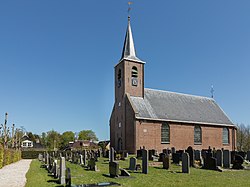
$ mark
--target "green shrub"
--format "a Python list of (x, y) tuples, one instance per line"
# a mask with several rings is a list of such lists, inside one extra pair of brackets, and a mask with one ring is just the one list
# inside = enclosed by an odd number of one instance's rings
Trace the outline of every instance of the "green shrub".
[[(21, 158), (21, 151), (19, 150), (9, 149), (5, 149), (1, 148), (3, 149), (0, 148), (0, 168), (4, 166), (12, 163), (15, 162), (19, 161)], [(2, 155), (2, 160), (1, 158)]]
[(3, 163), (4, 151), (3, 147), (0, 143), (0, 169), (3, 167)]
[(39, 154), (39, 153), (43, 153), (44, 151), (29, 150), (23, 150), (21, 154), (21, 158), (24, 159), (37, 159)]

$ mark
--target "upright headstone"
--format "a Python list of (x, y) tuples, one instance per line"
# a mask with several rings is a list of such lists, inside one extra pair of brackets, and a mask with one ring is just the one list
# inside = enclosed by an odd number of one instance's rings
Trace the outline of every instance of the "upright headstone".
[(149, 156), (149, 160), (153, 160), (153, 156), (154, 156), (156, 152), (157, 151), (153, 149), (148, 151)]
[(194, 166), (194, 151), (192, 147), (190, 146), (189, 146), (186, 151), (189, 155), (190, 161), (190, 166)]
[(222, 166), (223, 162), (223, 154), (222, 150), (218, 149), (216, 152), (217, 165), (220, 166)]
[(66, 186), (72, 187), (71, 186), (71, 173), (70, 168), (67, 168), (66, 171)]
[(148, 151), (144, 149), (142, 151), (142, 173), (147, 174), (148, 174)]
[(84, 158), (83, 162), (84, 166), (86, 166), (87, 160), (87, 155), (86, 150), (83, 150), (83, 160)]
[(60, 184), (63, 184), (64, 186), (65, 182), (65, 169), (66, 171), (65, 157), (61, 157), (60, 160), (60, 177), (59, 181), (60, 179)]
[(119, 164), (116, 162), (109, 162), (109, 171), (110, 177), (118, 177), (119, 175)]
[(164, 158), (168, 155), (165, 153), (160, 153), (159, 156), (159, 160), (157, 161), (162, 162), (163, 162), (163, 158)]
[(172, 155), (174, 153), (176, 153), (176, 151), (175, 147), (172, 147), (171, 150)]
[(135, 157), (131, 157), (130, 160), (129, 170), (134, 171), (136, 168), (136, 158)]
[(80, 165), (84, 165), (83, 156), (84, 155), (80, 154)]
[(115, 158), (114, 157), (114, 149), (115, 148), (111, 147), (110, 152), (110, 162), (114, 162)]
[(137, 150), (137, 156), (135, 157), (140, 158), (142, 157), (142, 149), (138, 149), (140, 150)]
[(163, 158), (163, 169), (169, 169), (170, 167), (170, 159), (168, 154), (167, 156)]
[(183, 153), (182, 156), (182, 173), (190, 173), (190, 169), (189, 166), (190, 168), (190, 163), (189, 154), (187, 153)]
[(247, 151), (247, 158), (246, 158), (249, 162), (250, 160), (250, 151)]
[(178, 153), (172, 153), (172, 159), (174, 164), (180, 164), (180, 154)]
[(194, 159), (197, 160), (201, 160), (201, 151), (199, 150), (194, 150)]
[(244, 166), (242, 165), (244, 161), (244, 159), (241, 155), (237, 154), (235, 156), (235, 160), (234, 160), (232, 168), (235, 169), (244, 169)]
[(223, 153), (223, 167), (226, 168), (230, 168), (231, 160), (231, 155), (229, 150), (224, 150)]

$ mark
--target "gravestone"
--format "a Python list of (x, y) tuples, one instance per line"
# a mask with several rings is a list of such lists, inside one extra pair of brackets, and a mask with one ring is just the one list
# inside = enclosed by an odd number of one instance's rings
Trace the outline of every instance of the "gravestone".
[(235, 155), (238, 153), (235, 151), (231, 151), (231, 163), (232, 165), (235, 159)]
[(114, 162), (115, 158), (113, 157), (115, 157), (114, 153), (114, 149), (115, 148), (111, 147), (110, 152), (110, 162)]
[(200, 161), (201, 159), (201, 151), (199, 150), (194, 150), (194, 159)]
[(170, 160), (169, 155), (163, 158), (163, 169), (169, 169), (170, 167)]
[(55, 172), (53, 174), (55, 179), (56, 178), (58, 177), (58, 173), (59, 167), (57, 163), (57, 160), (55, 160)]
[(88, 163), (88, 166), (89, 170), (96, 171), (98, 170), (97, 167), (95, 160), (95, 158), (91, 158)]
[(162, 162), (163, 162), (163, 158), (164, 158), (168, 155), (165, 153), (160, 153), (159, 156), (159, 160), (157, 161)]
[(40, 153), (39, 152), (38, 159), (40, 161), (44, 160), (43, 159), (43, 155)]
[(118, 177), (119, 175), (119, 164), (116, 162), (109, 162), (109, 171), (110, 177)]
[(244, 167), (242, 165), (244, 161), (244, 158), (240, 155), (236, 154), (235, 157), (235, 159), (233, 163), (232, 169), (244, 169)]
[(71, 187), (71, 173), (70, 168), (67, 168), (66, 173), (66, 180), (65, 183), (66, 181), (66, 186)]
[(190, 168), (190, 163), (189, 154), (187, 153), (183, 153), (182, 156), (182, 173), (190, 173), (190, 169), (189, 166)]
[(86, 150), (83, 150), (83, 160), (84, 158), (83, 163), (85, 167), (87, 163), (87, 155)]
[(142, 151), (142, 173), (147, 174), (148, 174), (148, 151), (144, 149)]
[(149, 155), (149, 160), (153, 160), (153, 156), (154, 156), (156, 152), (157, 151), (153, 149), (148, 151)]
[(126, 170), (122, 168), (120, 169), (121, 173), (121, 176), (124, 176), (129, 177), (130, 175), (130, 173)]
[(250, 151), (247, 151), (247, 158), (246, 158), (249, 162), (250, 160)]
[(66, 168), (65, 161), (65, 157), (61, 157), (60, 160), (60, 177), (59, 181), (60, 179), (60, 184), (63, 184), (64, 185), (66, 181), (65, 180), (65, 172)]
[(140, 158), (142, 157), (142, 149), (138, 150), (137, 151), (137, 156), (135, 157)]
[(46, 153), (45, 164), (48, 168), (49, 162), (49, 155), (50, 154)]
[(129, 170), (134, 171), (136, 168), (136, 158), (132, 157), (130, 159)]
[(178, 153), (172, 153), (172, 159), (174, 164), (180, 164), (180, 154)]
[(217, 170), (218, 166), (217, 168), (217, 159), (213, 157), (211, 153), (207, 152), (206, 158), (204, 160), (204, 164), (203, 168), (206, 169), (213, 170)]
[(226, 168), (230, 168), (231, 160), (231, 155), (229, 150), (224, 150), (223, 153), (223, 167)]
[(80, 154), (80, 165), (84, 165), (83, 156), (84, 155)]
[(245, 161), (246, 155), (247, 153), (243, 151), (240, 151), (236, 154), (240, 155)]
[(194, 166), (194, 151), (192, 147), (190, 146), (189, 146), (186, 151), (189, 155), (190, 162), (190, 166)]
[(222, 150), (218, 149), (216, 152), (217, 165), (220, 166), (222, 166), (223, 162), (223, 154)]

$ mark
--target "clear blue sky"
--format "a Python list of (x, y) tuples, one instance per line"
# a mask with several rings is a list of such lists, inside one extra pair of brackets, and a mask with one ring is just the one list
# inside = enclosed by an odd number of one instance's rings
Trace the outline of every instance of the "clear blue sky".
[[(0, 93), (0, 122), (4, 123), (4, 113), (9, 112), (9, 126), (14, 122), (18, 127), (24, 126), (26, 130), (39, 134), (53, 129), (59, 132), (71, 130), (75, 132), (86, 129), (92, 129), (101, 140), (109, 138), (109, 119), (114, 101), (114, 66), (120, 60), (127, 23), (127, 0), (110, 0), (106, 1), (96, 0), (43, 0), (37, 1), (31, 0), (0, 1), (0, 78), (1, 82)], [(145, 61), (145, 87), (204, 96), (210, 96), (210, 87), (214, 84), (215, 94), (215, 99), (234, 123), (250, 124), (250, 0), (212, 0), (208, 1), (194, 0), (134, 0), (131, 15), (131, 23), (138, 57)]]

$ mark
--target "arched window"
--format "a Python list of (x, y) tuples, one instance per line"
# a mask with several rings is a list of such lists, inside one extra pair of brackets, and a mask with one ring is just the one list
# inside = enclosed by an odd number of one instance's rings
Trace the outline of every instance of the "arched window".
[(117, 83), (118, 89), (121, 85), (121, 69), (118, 70), (117, 79)]
[(133, 78), (137, 78), (138, 76), (138, 72), (137, 67), (133, 66), (132, 68), (131, 77)]
[(170, 128), (168, 124), (166, 123), (162, 123), (161, 130), (161, 143), (169, 143), (170, 141)]
[(200, 126), (196, 125), (195, 124), (194, 131), (194, 144), (201, 144), (202, 142), (202, 130)]
[(118, 70), (117, 78), (118, 80), (121, 79), (121, 69)]
[(224, 127), (223, 130), (223, 144), (229, 144), (229, 129), (226, 127)]

